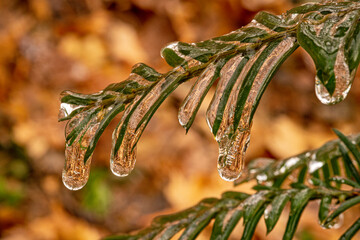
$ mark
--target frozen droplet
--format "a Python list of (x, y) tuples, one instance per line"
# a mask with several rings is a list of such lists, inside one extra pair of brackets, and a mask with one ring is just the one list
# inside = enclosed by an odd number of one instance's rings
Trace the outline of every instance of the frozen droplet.
[(330, 105), (338, 103), (345, 99), (349, 91), (350, 91), (355, 71), (352, 73), (350, 73), (349, 67), (345, 58), (344, 47), (340, 47), (338, 52), (336, 58), (334, 66), (335, 84), (335, 89), (332, 95), (330, 95), (326, 88), (322, 83), (320, 79), (316, 75), (315, 84), (315, 90), (317, 98), (324, 104)]
[(136, 160), (136, 147), (132, 148), (133, 144), (131, 142), (134, 138), (134, 134), (129, 134), (125, 135), (122, 143), (117, 153), (114, 152), (114, 148), (119, 132), (119, 127), (114, 131), (113, 136), (113, 145), (110, 160), (110, 168), (113, 174), (119, 177), (124, 177), (129, 175), (134, 168)]
[[(325, 229), (336, 229), (341, 228), (344, 222), (344, 216), (342, 212), (340, 215), (339, 215), (330, 222), (326, 224), (320, 223), (321, 227)], [(338, 206), (338, 204), (334, 203), (334, 198), (333, 201), (330, 206), (329, 209), (329, 214), (330, 214), (335, 211), (335, 210)]]
[(328, 229), (338, 229), (343, 226), (344, 220), (344, 216), (345, 215), (341, 214), (335, 218), (329, 223), (326, 225), (321, 225), (323, 228)]
[(238, 129), (235, 133), (232, 140), (227, 139), (223, 139), (223, 140), (219, 142), (219, 154), (217, 166), (219, 174), (220, 174), (221, 178), (227, 181), (233, 181), (240, 177), (244, 166), (244, 159), (246, 150), (249, 144), (250, 136), (250, 130), (241, 131)]
[(59, 121), (60, 120), (67, 117), (74, 111), (85, 106), (80, 105), (76, 105), (65, 103), (61, 103), (59, 112), (58, 117)]
[(315, 83), (315, 92), (317, 97), (320, 101), (322, 103), (328, 105), (334, 104), (340, 101), (341, 101), (341, 99), (337, 99), (331, 96), (324, 85), (323, 85), (318, 77), (319, 76), (316, 76)]
[(110, 166), (110, 168), (113, 174), (119, 177), (125, 177), (129, 175), (134, 168), (136, 161), (136, 147), (129, 153), (125, 154), (124, 152), (126, 152), (121, 146), (118, 152), (115, 156), (111, 157)]
[(197, 111), (199, 103), (203, 100), (203, 98), (209, 89), (215, 79), (214, 78), (215, 71), (216, 69), (216, 65), (214, 64), (210, 64), (197, 80), (188, 94), (179, 110), (178, 117), (179, 122), (181, 126), (186, 127), (189, 122), (195, 111)]
[(65, 166), (62, 172), (62, 180), (64, 185), (70, 190), (78, 190), (85, 186), (88, 180), (90, 171), (91, 158), (89, 158), (85, 165), (83, 159), (77, 157), (82, 153), (80, 147), (76, 146), (78, 144), (73, 144), (73, 146), (67, 148), (65, 154)]
[(135, 135), (135, 130), (136, 126), (135, 126), (134, 122), (129, 122), (127, 129), (124, 135), (120, 146), (117, 152), (115, 152), (115, 146), (117, 141), (120, 136), (121, 127), (124, 122), (128, 121), (127, 119), (133, 108), (141, 98), (141, 96), (137, 96), (134, 100), (132, 104), (127, 107), (122, 117), (120, 123), (114, 131), (112, 137), (112, 150), (110, 156), (110, 168), (113, 174), (120, 177), (124, 177), (130, 174), (134, 167), (136, 160), (136, 149), (134, 146), (136, 140)]
[(78, 190), (82, 188), (87, 182), (90, 174), (91, 156), (88, 159), (86, 163), (84, 163), (84, 157), (88, 147), (95, 133), (99, 126), (99, 123), (90, 123), (79, 135), (75, 142), (70, 146), (67, 145), (65, 151), (65, 161), (64, 168), (62, 172), (62, 179), (63, 183), (68, 189), (73, 190)]

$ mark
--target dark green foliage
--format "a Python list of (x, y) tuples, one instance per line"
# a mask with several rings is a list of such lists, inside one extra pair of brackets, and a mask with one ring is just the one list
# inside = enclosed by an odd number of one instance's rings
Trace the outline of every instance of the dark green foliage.
[(271, 232), (274, 227), (276, 224), (280, 216), (280, 215), (284, 208), (286, 204), (290, 199), (292, 196), (292, 195), (286, 192), (276, 196), (269, 205), (270, 209), (269, 211), (265, 213), (265, 221), (267, 229), (267, 233)]
[[(257, 187), (264, 186), (264, 190), (259, 188), (253, 196), (239, 192), (225, 192), (220, 199), (205, 199), (197, 205), (182, 212), (158, 217), (153, 220), (151, 227), (131, 235), (114, 236), (106, 239), (151, 239), (157, 237), (161, 239), (169, 239), (181, 230), (185, 229), (180, 239), (194, 239), (205, 226), (209, 225), (211, 219), (215, 219), (211, 236), (212, 240), (227, 239), (239, 221), (243, 218), (244, 229), (242, 239), (251, 239), (260, 218), (264, 215), (268, 234), (273, 230), (287, 203), (291, 201), (290, 213), (283, 239), (292, 239), (295, 233), (303, 211), (309, 202), (320, 199), (319, 214), (319, 222), (325, 227), (329, 227), (336, 217), (348, 209), (360, 203), (358, 184), (345, 177), (333, 176), (329, 173), (328, 178), (319, 178), (315, 173), (331, 162), (329, 158), (320, 158), (322, 164), (316, 163), (317, 170), (313, 165), (318, 156), (333, 156), (340, 161), (350, 161), (344, 157), (351, 150), (343, 148), (344, 140), (355, 143), (355, 147), (360, 146), (360, 135), (346, 137), (342, 135), (342, 139), (328, 142), (318, 149), (300, 154), (296, 156), (280, 161), (269, 162), (263, 166), (259, 166), (256, 160), (248, 166), (258, 166), (247, 170), (247, 176), (240, 180), (239, 184), (254, 179), (258, 181)], [(342, 239), (353, 235), (360, 230), (359, 219), (344, 234)], [(297, 169), (301, 169), (297, 179), (291, 181), (288, 176)], [(291, 188), (279, 184), (275, 185), (278, 179), (287, 181)], [(329, 211), (333, 201), (340, 202), (333, 211)], [(352, 186), (353, 190), (342, 190), (341, 184)], [(333, 181), (340, 183), (338, 187), (330, 186)], [(303, 169), (310, 169), (314, 172), (303, 172)], [(300, 185), (291, 183), (299, 183), (299, 178), (303, 178)], [(355, 172), (350, 172), (352, 177)], [(329, 180), (329, 186), (325, 180)]]
[(336, 83), (334, 69), (339, 51), (343, 51), (344, 53), (346, 63), (349, 67), (350, 75), (355, 71), (358, 65), (360, 51), (357, 49), (350, 49), (359, 46), (359, 38), (357, 28), (357, 23), (359, 18), (360, 10), (345, 8), (351, 6), (351, 3), (343, 3), (338, 6), (319, 6), (306, 14), (307, 21), (301, 21), (301, 22), (297, 30), (297, 35), (299, 43), (311, 56), (315, 63), (317, 70), (317, 76), (322, 83), (323, 83), (330, 94), (334, 93)]

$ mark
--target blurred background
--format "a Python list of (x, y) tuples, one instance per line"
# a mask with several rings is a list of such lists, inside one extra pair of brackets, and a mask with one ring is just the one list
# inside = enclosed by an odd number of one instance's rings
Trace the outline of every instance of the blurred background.
[[(144, 62), (163, 73), (170, 69), (160, 57), (159, 50), (171, 41), (196, 42), (227, 33), (248, 23), (258, 11), (264, 10), (278, 14), (304, 1), (276, 0), (149, 0), (0, 0), (0, 239), (96, 239), (116, 233), (132, 231), (148, 225), (153, 217), (160, 214), (170, 213), (192, 206), (204, 197), (219, 197), (222, 191), (233, 189), (232, 184), (224, 181), (217, 175), (216, 164), (218, 149), (205, 121), (205, 113), (211, 94), (206, 99), (193, 126), (187, 135), (177, 122), (177, 110), (190, 88), (192, 82), (185, 83), (168, 98), (152, 119), (139, 143), (136, 168), (127, 178), (114, 178), (109, 169), (109, 161), (111, 134), (116, 124), (115, 120), (103, 135), (95, 151), (89, 182), (82, 190), (75, 192), (66, 189), (61, 182), (61, 173), (64, 162), (64, 123), (58, 123), (59, 95), (65, 89), (83, 93), (97, 92), (111, 83), (125, 80), (130, 72), (131, 66), (138, 62)], [(254, 119), (251, 142), (247, 155), (247, 161), (257, 157), (285, 158), (303, 151), (321, 146), (325, 141), (335, 138), (330, 128), (335, 127), (347, 134), (359, 132), (360, 81), (355, 81), (347, 99), (336, 106), (324, 106), (316, 99), (314, 91), (314, 66), (308, 55), (299, 48), (282, 66), (265, 93)], [(350, 213), (344, 216), (345, 227), (335, 230), (322, 230), (317, 223), (318, 203), (312, 203), (305, 212), (295, 238), (303, 240), (320, 239), (336, 239), (352, 222)], [(253, 239), (280, 239), (286, 224), (288, 210), (274, 230), (268, 237), (262, 219)], [(252, 182), (234, 189), (250, 193)], [(231, 239), (239, 239), (242, 230), (240, 225), (234, 232)], [(197, 239), (208, 239), (212, 230), (208, 229)]]

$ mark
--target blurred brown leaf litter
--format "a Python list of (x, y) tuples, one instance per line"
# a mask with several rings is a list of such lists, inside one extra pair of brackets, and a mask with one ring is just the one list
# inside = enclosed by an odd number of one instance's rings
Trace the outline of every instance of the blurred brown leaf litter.
[[(174, 41), (196, 42), (230, 32), (249, 22), (257, 11), (264, 10), (279, 14), (300, 2), (285, 0), (199, 0), (191, 1), (169, 0), (80, 0), (76, 1), (54, 0), (1, 0), (0, 6), (0, 239), (95, 239), (115, 233), (132, 231), (145, 226), (158, 214), (174, 212), (188, 207), (205, 197), (216, 197), (226, 190), (233, 189), (232, 184), (225, 182), (218, 177), (216, 169), (217, 147), (204, 120), (207, 103), (212, 99), (206, 98), (193, 127), (187, 135), (177, 122), (177, 110), (192, 83), (186, 83), (174, 92), (153, 117), (138, 146), (138, 160), (134, 172), (128, 177), (121, 179), (112, 176), (108, 170), (111, 135), (111, 130), (106, 131), (96, 148), (90, 179), (84, 189), (78, 192), (70, 192), (61, 183), (61, 174), (64, 158), (64, 124), (57, 122), (60, 92), (66, 89), (87, 93), (99, 91), (110, 83), (121, 81), (127, 77), (133, 64), (142, 61), (163, 72), (169, 69), (160, 57), (159, 51), (167, 43)], [(314, 94), (314, 68), (310, 59), (303, 51), (298, 50), (282, 66), (266, 92), (255, 117), (251, 145), (247, 155), (247, 161), (256, 157), (282, 158), (319, 146), (335, 136), (330, 131), (331, 127), (338, 128), (347, 134), (359, 131), (360, 110), (357, 104), (360, 100), (360, 83), (356, 80), (348, 97), (343, 103), (331, 107), (320, 105)], [(344, 229), (322, 231), (316, 222), (317, 208), (316, 203), (305, 212), (295, 239), (336, 239)], [(287, 220), (283, 215), (278, 225), (270, 235), (266, 236), (263, 222), (257, 228), (254, 239), (277, 239), (282, 235)], [(242, 230), (240, 225), (230, 239), (239, 239)], [(211, 232), (209, 228), (197, 239), (208, 239)], [(251, 192), (252, 183), (241, 186), (241, 191)], [(109, 130), (115, 128), (116, 121), (109, 126)], [(352, 217), (348, 213), (344, 221)]]

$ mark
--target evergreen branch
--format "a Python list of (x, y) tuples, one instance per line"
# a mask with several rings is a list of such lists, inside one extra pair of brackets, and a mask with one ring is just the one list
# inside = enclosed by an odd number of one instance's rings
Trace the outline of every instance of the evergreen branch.
[[(277, 70), (286, 58), (299, 46), (305, 49), (313, 59), (316, 66), (316, 93), (321, 103), (334, 104), (344, 99), (349, 91), (360, 60), (360, 1), (326, 2), (310, 3), (295, 8), (280, 16), (259, 12), (251, 23), (226, 35), (196, 43), (173, 42), (162, 50), (161, 55), (173, 69), (163, 74), (142, 63), (134, 66), (129, 77), (123, 82), (111, 84), (102, 91), (87, 95), (66, 91), (62, 94), (59, 121), (68, 121), (65, 132), (66, 144), (66, 159), (62, 182), (70, 189), (77, 190), (84, 186), (89, 175), (91, 156), (102, 133), (117, 114), (124, 112), (121, 119), (113, 134), (113, 144), (110, 160), (111, 171), (118, 176), (127, 176), (134, 167), (136, 159), (136, 146), (146, 126), (163, 101), (181, 84), (194, 77), (198, 78), (180, 108), (178, 117), (181, 125), (188, 131), (204, 98), (214, 83), (218, 80), (215, 92), (206, 115), (209, 126), (219, 146), (218, 171), (223, 180), (234, 181), (241, 175), (244, 165), (244, 155), (249, 143), (252, 120), (263, 93)], [(346, 137), (338, 131), (334, 130), (340, 139), (329, 142), (320, 148), (277, 162), (270, 160), (265, 161), (255, 160), (249, 164), (249, 168), (236, 185), (256, 178), (255, 195), (232, 192), (224, 193), (220, 199), (205, 199), (195, 206), (179, 213), (156, 218), (148, 228), (134, 234), (111, 237), (107, 239), (168, 239), (184, 229), (179, 239), (194, 239), (215, 218), (211, 239), (227, 239), (242, 217), (245, 226), (242, 239), (251, 239), (260, 217), (264, 215), (268, 233), (273, 230), (287, 202), (291, 204), (289, 217), (283, 239), (291, 239), (294, 235), (302, 213), (309, 201), (320, 199), (319, 220), (326, 227), (331, 227), (333, 220), (346, 210), (359, 204), (360, 135)], [(359, 229), (359, 219), (344, 233), (343, 238), (354, 235)], [(289, 177), (295, 170), (300, 170), (294, 182)], [(340, 204), (334, 209), (330, 204), (334, 201)], [(343, 190), (342, 185), (350, 186), (352, 190)], [(339, 161), (343, 162), (344, 169), (340, 168)]]
[[(113, 134), (113, 146), (111, 154), (111, 169), (114, 174), (120, 176), (127, 176), (134, 167), (136, 156), (136, 145), (150, 120), (163, 101), (182, 83), (194, 77), (199, 77), (179, 110), (179, 123), (188, 131), (206, 94), (217, 78), (220, 78), (216, 90), (207, 112), (207, 121), (219, 145), (218, 171), (223, 179), (233, 181), (240, 176), (244, 163), (243, 158), (249, 142), (252, 119), (262, 96), (272, 77), (285, 59), (300, 45), (311, 55), (317, 68), (317, 94), (321, 101), (327, 103), (334, 103), (343, 99), (349, 90), (354, 73), (360, 60), (360, 28), (358, 22), (360, 13), (358, 1), (346, 1), (341, 3), (328, 2), (307, 4), (290, 10), (285, 14), (278, 16), (263, 12), (258, 13), (252, 22), (237, 30), (225, 35), (201, 42), (192, 44), (180, 42), (170, 44), (162, 50), (161, 55), (174, 68), (165, 74), (159, 73), (151, 67), (141, 63), (134, 66), (128, 79), (122, 82), (112, 84), (98, 93), (86, 95), (66, 91), (62, 94), (59, 121), (68, 121), (66, 128), (67, 159), (64, 172), (66, 179), (83, 179), (87, 177), (79, 175), (79, 171), (68, 165), (85, 168), (103, 131), (120, 112), (124, 111), (122, 118)], [(355, 157), (360, 165), (360, 156)], [(83, 163), (71, 163), (83, 160)], [(282, 184), (280, 179), (277, 184)]]
[[(243, 219), (244, 228), (242, 239), (251, 239), (259, 219), (264, 215), (268, 234), (272, 231), (276, 224), (287, 203), (291, 203), (290, 213), (283, 239), (292, 239), (294, 235), (302, 213), (309, 201), (321, 200), (319, 211), (319, 222), (325, 227), (330, 228), (337, 217), (348, 209), (360, 204), (360, 190), (357, 183), (349, 179), (337, 176), (330, 180), (351, 186), (352, 190), (345, 190), (339, 187), (326, 184), (326, 179), (313, 178), (317, 180), (306, 183), (302, 180), (302, 184), (289, 184), (290, 188), (281, 184), (276, 185), (276, 180), (299, 182), (299, 179), (291, 180), (287, 177), (299, 168), (312, 170), (304, 174), (310, 177), (317, 171), (322, 170), (331, 160), (327, 157), (344, 158), (341, 142), (347, 141), (356, 142), (355, 146), (360, 146), (360, 134), (328, 142), (318, 149), (306, 152), (281, 161), (269, 161), (263, 166), (259, 166), (259, 161), (255, 160), (248, 165), (253, 168), (246, 170), (252, 173), (237, 185), (256, 178), (259, 184), (254, 187), (257, 191), (253, 196), (240, 192), (225, 192), (220, 199), (212, 198), (203, 200), (195, 206), (181, 212), (169, 215), (160, 216), (154, 219), (150, 227), (139, 232), (127, 235), (113, 236), (105, 239), (169, 239), (185, 228), (180, 239), (194, 239), (210, 223), (211, 219), (215, 219), (212, 232), (211, 239), (227, 239), (239, 221)], [(352, 236), (359, 230), (358, 220), (344, 233), (343, 237)], [(331, 203), (335, 201), (340, 203), (335, 209)], [(316, 163), (316, 170), (312, 165), (315, 161), (322, 161), (321, 164)], [(299, 178), (305, 178), (300, 171)], [(264, 174), (268, 176), (265, 181)], [(276, 174), (269, 175), (272, 171)]]

